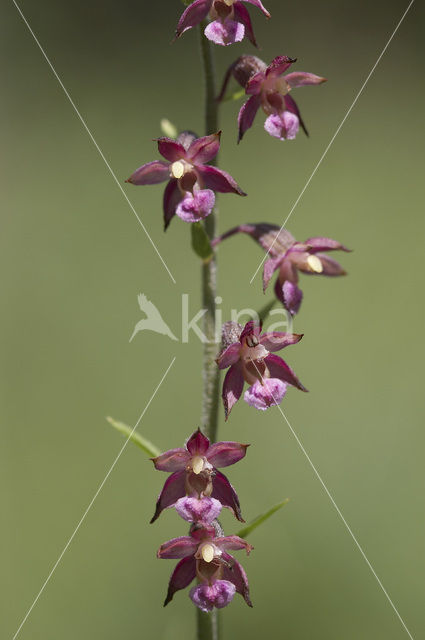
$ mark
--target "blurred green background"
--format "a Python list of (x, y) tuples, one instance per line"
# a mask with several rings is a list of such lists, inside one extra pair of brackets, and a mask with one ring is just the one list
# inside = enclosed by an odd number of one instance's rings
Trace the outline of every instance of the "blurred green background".
[[(162, 449), (179, 446), (199, 423), (201, 344), (194, 338), (187, 346), (153, 333), (141, 333), (129, 344), (134, 324), (142, 317), (136, 299), (141, 291), (154, 301), (175, 333), (180, 334), (182, 292), (189, 293), (192, 312), (199, 308), (199, 269), (189, 245), (189, 227), (176, 218), (164, 236), (161, 215), (162, 187), (124, 187), (177, 280), (173, 285), (14, 6), (5, 0), (1, 10), (1, 141), (3, 209), (0, 259), (2, 276), (1, 529), (1, 637), (11, 639), (122, 445), (123, 439), (104, 420), (109, 414), (133, 426), (174, 355), (177, 360), (138, 428)], [(335, 279), (302, 279), (305, 299), (294, 330), (305, 333), (304, 341), (284, 354), (311, 393), (288, 392), (283, 408), (415, 639), (425, 637), (424, 568), (423, 297), (424, 216), (423, 211), (423, 64), (420, 58), (424, 8), (415, 3), (291, 218), (288, 228), (301, 240), (313, 235), (333, 236), (355, 250), (340, 257), (350, 277)], [(228, 470), (248, 520), (287, 496), (291, 502), (250, 538), (256, 550), (244, 563), (250, 579), (254, 609), (250, 611), (239, 597), (223, 613), (225, 639), (273, 637), (291, 640), (399, 640), (408, 637), (276, 408), (261, 414), (240, 401), (226, 426), (221, 418), (220, 437), (253, 443), (244, 462)], [(22, 0), (22, 9), (121, 183), (138, 165), (158, 157), (152, 138), (160, 134), (159, 119), (166, 116), (180, 127), (202, 132), (202, 83), (195, 31), (169, 45), (182, 7), (177, 0), (163, 2)], [(299, 58), (295, 68), (327, 76), (327, 85), (297, 90), (295, 95), (312, 137), (281, 143), (265, 135), (261, 113), (239, 148), (235, 145), (238, 102), (222, 106), (222, 164), (250, 194), (245, 200), (231, 195), (220, 198), (220, 230), (248, 220), (282, 223), (405, 9), (408, 2), (327, 1), (269, 2), (272, 20), (267, 22), (253, 6), (250, 10), (265, 61), (281, 53)], [(137, 639), (151, 636), (167, 640), (194, 638), (194, 607), (182, 591), (164, 611), (162, 604), (173, 562), (155, 559), (158, 544), (187, 530), (171, 510), (152, 526), (148, 522), (164, 478), (134, 445), (128, 445), (19, 635), (22, 640)], [(230, 308), (263, 306), (260, 278), (248, 283), (263, 254), (245, 235), (223, 244), (219, 254), (223, 318)], [(230, 48), (215, 48), (219, 78), (233, 58), (254, 48), (246, 42)], [(222, 520), (228, 534), (237, 531), (237, 523), (226, 512)]]

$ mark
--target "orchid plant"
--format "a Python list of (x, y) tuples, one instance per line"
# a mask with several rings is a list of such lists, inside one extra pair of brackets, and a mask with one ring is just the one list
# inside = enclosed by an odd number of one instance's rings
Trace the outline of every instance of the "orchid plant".
[(244, 459), (249, 445), (231, 441), (217, 441), (220, 370), (227, 370), (221, 392), (226, 422), (247, 383), (244, 400), (255, 409), (263, 411), (282, 403), (289, 387), (307, 391), (292, 369), (276, 352), (300, 342), (302, 334), (262, 330), (262, 325), (250, 320), (243, 327), (235, 322), (224, 322), (221, 348), (216, 344), (217, 248), (221, 242), (240, 233), (251, 236), (266, 252), (263, 273), (264, 293), (276, 271), (277, 275), (274, 290), (277, 298), (292, 317), (299, 312), (303, 294), (299, 286), (299, 274), (341, 276), (346, 271), (326, 253), (333, 251), (349, 251), (343, 244), (326, 237), (311, 237), (303, 242), (297, 241), (288, 230), (271, 223), (249, 223), (236, 225), (220, 236), (216, 234), (216, 193), (230, 193), (247, 196), (232, 176), (216, 166), (216, 157), (220, 148), (221, 134), (218, 125), (218, 111), (232, 77), (238, 82), (247, 98), (239, 112), (237, 127), (238, 143), (252, 125), (260, 107), (266, 113), (265, 130), (273, 137), (282, 140), (294, 140), (300, 127), (307, 133), (299, 108), (290, 94), (293, 88), (324, 83), (325, 78), (311, 73), (296, 71), (287, 72), (297, 60), (284, 55), (277, 56), (268, 65), (256, 56), (242, 55), (227, 68), (220, 93), (216, 91), (212, 45), (230, 45), (246, 37), (253, 45), (257, 45), (246, 4), (255, 5), (268, 19), (271, 15), (259, 0), (194, 0), (183, 12), (176, 27), (175, 40), (194, 27), (199, 27), (206, 92), (205, 107), (206, 130), (201, 137), (188, 130), (156, 139), (158, 150), (163, 159), (150, 161), (136, 169), (126, 182), (132, 185), (167, 183), (163, 196), (163, 217), (165, 230), (176, 216), (191, 226), (193, 248), (201, 263), (204, 335), (202, 412), (200, 427), (190, 435), (184, 446), (161, 453), (138, 434), (134, 436), (126, 426), (110, 419), (111, 424), (130, 437), (146, 452), (150, 452), (155, 469), (169, 474), (159, 495), (151, 522), (155, 522), (165, 509), (173, 509), (189, 526), (188, 535), (171, 539), (160, 545), (157, 558), (178, 560), (170, 579), (164, 605), (169, 604), (176, 593), (195, 582), (188, 594), (198, 610), (197, 627), (199, 640), (219, 640), (219, 629), (216, 619), (216, 610), (227, 606), (237, 592), (252, 608), (246, 571), (228, 551), (245, 550), (248, 555), (253, 547), (243, 538), (285, 503), (280, 503), (245, 527), (238, 535), (225, 535), (219, 520), (222, 509), (227, 508), (239, 522), (244, 522), (237, 492), (220, 469), (232, 465)]

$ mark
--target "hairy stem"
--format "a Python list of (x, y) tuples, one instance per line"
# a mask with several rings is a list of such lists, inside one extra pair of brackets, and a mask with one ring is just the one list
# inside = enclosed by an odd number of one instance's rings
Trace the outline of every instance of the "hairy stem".
[[(212, 443), (217, 440), (219, 395), (219, 371), (214, 359), (217, 355), (216, 332), (217, 263), (215, 255), (210, 261), (202, 264), (202, 305), (206, 312), (203, 317), (203, 332), (207, 339), (203, 346), (203, 383), (201, 425), (202, 430)], [(205, 20), (200, 26), (200, 46), (205, 88), (205, 135), (216, 133), (218, 129), (218, 102), (216, 102), (214, 61), (211, 44), (203, 34), (206, 24)], [(197, 640), (219, 640), (218, 616), (216, 610), (209, 613), (205, 613), (197, 609)], [(216, 206), (213, 211), (206, 219), (204, 223), (205, 229), (210, 239), (215, 238), (218, 213)]]
[[(203, 332), (207, 339), (203, 349), (203, 384), (201, 429), (213, 443), (217, 439), (219, 392), (219, 371), (214, 359), (217, 355), (216, 332), (217, 263), (215, 255), (210, 261), (202, 265), (202, 305), (206, 312), (203, 317)], [(200, 23), (200, 44), (203, 67), (205, 88), (205, 135), (217, 132), (218, 126), (218, 104), (216, 100), (214, 63), (211, 44), (203, 34), (206, 23)], [(218, 216), (217, 207), (205, 220), (205, 229), (210, 239), (215, 236)]]

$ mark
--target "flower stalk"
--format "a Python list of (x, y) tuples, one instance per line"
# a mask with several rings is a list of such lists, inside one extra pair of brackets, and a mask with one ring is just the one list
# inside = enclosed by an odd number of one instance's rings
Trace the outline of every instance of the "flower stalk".
[[(203, 346), (203, 381), (201, 423), (201, 429), (213, 444), (217, 439), (219, 400), (219, 381), (220, 373), (215, 363), (216, 349), (216, 329), (215, 325), (217, 286), (217, 265), (216, 256), (214, 255), (209, 261), (202, 264), (202, 304), (206, 312), (203, 319), (203, 332), (207, 339)], [(199, 30), (201, 59), (203, 67), (205, 100), (205, 135), (213, 134), (218, 131), (218, 103), (216, 99), (215, 74), (214, 58), (210, 41), (205, 38), (204, 33), (207, 21), (203, 21), (200, 25)], [(217, 610), (207, 613), (197, 608), (196, 612), (197, 620), (197, 640), (219, 640), (219, 628)], [(205, 231), (211, 241), (216, 235), (218, 213), (216, 205), (212, 212), (204, 221)]]
[[(201, 429), (211, 442), (215, 442), (217, 438), (219, 393), (219, 372), (215, 364), (215, 359), (217, 350), (215, 321), (216, 313), (217, 279), (217, 262), (214, 255), (209, 261), (202, 264), (202, 305), (206, 312), (203, 318), (203, 331), (207, 340), (204, 345), (203, 354), (203, 385), (201, 423)], [(204, 79), (205, 93), (205, 134), (209, 135), (218, 132), (218, 103), (216, 99), (215, 74), (214, 61), (211, 44), (205, 37), (203, 32), (207, 23), (203, 22), (200, 26), (200, 48)], [(216, 206), (211, 214), (204, 221), (205, 230), (210, 240), (215, 237), (216, 232), (218, 213)]]
[[(232, 176), (216, 166), (221, 134), (218, 124), (218, 109), (231, 76), (242, 86), (248, 98), (238, 114), (239, 141), (251, 125), (260, 106), (268, 116), (264, 128), (271, 135), (282, 140), (293, 139), (301, 126), (307, 134), (297, 106), (289, 93), (295, 87), (320, 84), (326, 80), (313, 74), (299, 71), (283, 75), (296, 60), (285, 56), (278, 56), (268, 65), (257, 57), (243, 55), (228, 68), (219, 97), (216, 93), (214, 61), (211, 43), (227, 46), (246, 37), (256, 46), (249, 14), (243, 2), (253, 5), (270, 17), (260, 0), (182, 0), (186, 6), (177, 26), (176, 39), (189, 29), (199, 26), (201, 60), (203, 71), (205, 99), (205, 132), (200, 138), (189, 129), (178, 134), (168, 122), (163, 123), (164, 136), (156, 139), (160, 159), (145, 163), (133, 172), (126, 182), (135, 185), (152, 185), (167, 182), (163, 196), (164, 231), (175, 215), (191, 225), (192, 248), (201, 261), (201, 285), (203, 313), (203, 366), (202, 408), (200, 426), (181, 447), (156, 452), (150, 443), (142, 439), (136, 441), (143, 450), (156, 453), (152, 460), (156, 469), (169, 474), (159, 495), (151, 522), (155, 522), (164, 509), (171, 508), (190, 525), (188, 535), (173, 538), (160, 545), (157, 558), (178, 560), (170, 576), (164, 607), (171, 602), (176, 592), (191, 586), (188, 595), (197, 609), (197, 640), (219, 640), (220, 628), (217, 610), (226, 607), (238, 593), (251, 608), (248, 578), (244, 568), (229, 551), (245, 550), (248, 556), (253, 547), (239, 535), (225, 536), (218, 519), (223, 508), (228, 508), (239, 522), (244, 522), (237, 493), (219, 468), (230, 466), (244, 458), (249, 445), (230, 441), (217, 442), (220, 370), (228, 369), (223, 383), (222, 398), (226, 420), (248, 384), (243, 399), (260, 412), (281, 403), (288, 386), (307, 391), (290, 367), (276, 352), (301, 340), (302, 334), (274, 331), (262, 332), (262, 322), (276, 301), (269, 302), (260, 313), (260, 321), (251, 320), (243, 326), (235, 322), (225, 322), (221, 328), (221, 350), (218, 354), (219, 332), (216, 325), (217, 283), (217, 259), (214, 249), (221, 241), (238, 233), (249, 234), (267, 253), (263, 274), (264, 291), (276, 271), (275, 295), (291, 317), (298, 312), (303, 297), (298, 285), (298, 272), (311, 275), (344, 275), (344, 269), (325, 252), (348, 249), (331, 238), (318, 236), (299, 243), (287, 230), (266, 222), (242, 224), (232, 228), (221, 236), (217, 236), (218, 216), (215, 193), (229, 193), (246, 196)], [(280, 503), (241, 530), (247, 534), (285, 503)], [(118, 430), (129, 434), (131, 429), (117, 422)]]

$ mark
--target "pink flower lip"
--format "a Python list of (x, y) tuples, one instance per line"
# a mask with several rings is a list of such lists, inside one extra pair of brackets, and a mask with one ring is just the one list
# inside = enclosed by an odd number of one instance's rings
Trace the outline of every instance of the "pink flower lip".
[(265, 410), (275, 405), (279, 405), (285, 395), (287, 388), (287, 384), (276, 378), (271, 378), (264, 380), (263, 385), (261, 382), (257, 381), (245, 392), (244, 399), (248, 404), (260, 410)]
[(235, 593), (240, 593), (250, 608), (252, 605), (249, 594), (249, 588), (247, 576), (242, 566), (227, 551), (245, 549), (248, 555), (253, 547), (237, 536), (217, 536), (215, 526), (203, 526), (198, 524), (191, 527), (191, 535), (172, 539), (162, 544), (157, 554), (159, 558), (176, 558), (180, 559), (171, 576), (165, 601), (164, 606), (170, 602), (177, 591), (186, 588), (197, 576), (199, 584), (191, 590), (190, 596), (194, 604), (205, 611), (226, 606), (232, 599)]
[(204, 612), (210, 612), (214, 607), (218, 608), (222, 608), (228, 605), (232, 600), (236, 592), (236, 588), (234, 584), (226, 580), (217, 580), (212, 585), (202, 584), (192, 588), (190, 592), (190, 597), (196, 606)]
[[(262, 410), (274, 404), (279, 404), (285, 395), (288, 384), (296, 387), (303, 391), (307, 391), (295, 374), (285, 361), (274, 353), (301, 340), (303, 334), (292, 334), (284, 332), (269, 332), (261, 333), (261, 329), (251, 320), (244, 327), (239, 329), (239, 340), (229, 344), (222, 349), (216, 361), (220, 369), (229, 368), (223, 383), (222, 395), (226, 421), (235, 403), (241, 396), (245, 381), (250, 387), (244, 397), (245, 401), (256, 408)], [(226, 331), (230, 331), (229, 323), (225, 323)]]
[[(164, 509), (175, 506), (180, 499), (189, 498), (213, 498), (213, 506), (218, 501), (222, 506), (230, 509), (238, 520), (244, 522), (241, 514), (238, 496), (227, 478), (218, 468), (230, 466), (245, 457), (248, 444), (226, 441), (211, 444), (208, 438), (198, 429), (188, 439), (185, 446), (167, 451), (152, 460), (156, 469), (170, 473), (158, 498), (154, 515), (151, 522), (155, 521)], [(188, 519), (181, 511), (182, 518)], [(181, 509), (185, 503), (179, 503)], [(189, 511), (183, 511), (187, 515)]]
[[(348, 248), (339, 242), (331, 238), (323, 236), (310, 237), (302, 243), (298, 241), (285, 229), (273, 224), (263, 222), (244, 224), (234, 227), (213, 241), (214, 248), (224, 240), (239, 233), (247, 234), (265, 250), (268, 255), (263, 268), (263, 290), (266, 290), (275, 272), (279, 272), (275, 285), (275, 295), (289, 313), (293, 316), (298, 313), (304, 295), (298, 285), (299, 272), (312, 276), (318, 276), (323, 275), (332, 277), (346, 275), (346, 272), (338, 262), (329, 256), (326, 252), (337, 251), (351, 252)], [(220, 368), (225, 368), (238, 360), (238, 351), (233, 343), (227, 346), (227, 351), (220, 354)], [(270, 116), (269, 120), (276, 116)]]
[(262, 11), (266, 18), (270, 18), (270, 14), (260, 0), (236, 0), (223, 2), (222, 0), (194, 0), (183, 12), (178, 23), (175, 35), (175, 40), (181, 36), (184, 32), (198, 25), (209, 16), (211, 21), (204, 30), (204, 34), (208, 39), (216, 44), (224, 46), (239, 42), (246, 36), (254, 46), (257, 46), (249, 13), (244, 3), (252, 4)]
[(202, 220), (212, 212), (215, 202), (215, 192), (226, 193), (233, 193), (242, 196), (246, 195), (230, 174), (209, 164), (219, 152), (221, 131), (198, 139), (191, 131), (183, 131), (176, 140), (165, 137), (157, 138), (158, 150), (165, 160), (156, 160), (143, 165), (136, 170), (126, 181), (131, 184), (138, 185), (156, 184), (168, 181), (164, 192), (163, 205), (164, 229), (167, 229), (172, 219), (176, 215), (186, 222), (192, 223)]
[(308, 133), (297, 105), (289, 93), (293, 88), (310, 85), (322, 84), (326, 79), (311, 73), (299, 71), (283, 75), (297, 59), (286, 56), (276, 56), (268, 66), (261, 60), (252, 56), (243, 55), (228, 67), (218, 99), (220, 100), (224, 97), (231, 75), (243, 87), (248, 98), (239, 111), (238, 120), (238, 143), (247, 131), (252, 126), (258, 110), (260, 106), (267, 116), (265, 130), (272, 136), (281, 140), (294, 139), (301, 125), (307, 136)]
[(175, 507), (178, 514), (187, 521), (192, 523), (199, 522), (209, 526), (219, 515), (223, 506), (220, 502), (214, 498), (206, 497), (199, 498), (195, 497), (182, 497), (176, 502)]

